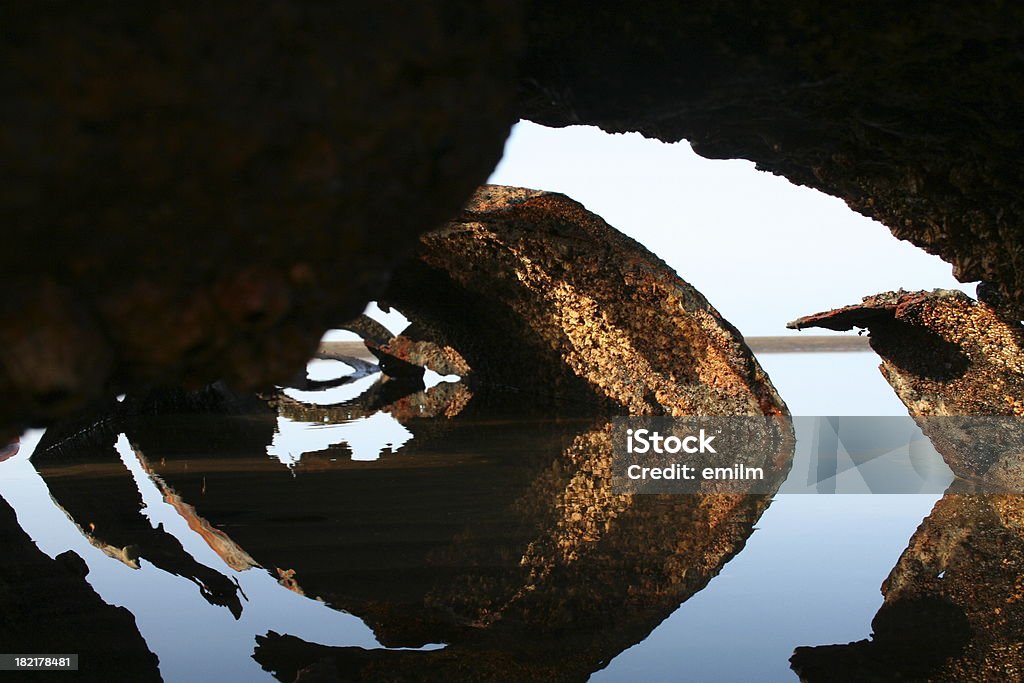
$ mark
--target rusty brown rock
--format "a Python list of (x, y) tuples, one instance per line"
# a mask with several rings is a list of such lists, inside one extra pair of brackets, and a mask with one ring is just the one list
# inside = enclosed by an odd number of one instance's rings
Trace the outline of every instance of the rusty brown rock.
[[(909, 680), (940, 681), (1017, 680), (1024, 671), (1024, 616), (1021, 577), (1024, 573), (1024, 499), (1019, 495), (967, 495), (947, 493), (920, 527), (882, 587), (885, 601), (872, 623), (873, 639), (842, 645), (798, 648), (790, 663), (804, 682)], [(1024, 478), (1020, 455), (1024, 450), (1020, 397), (1024, 384), (1024, 332), (1019, 321), (1004, 319), (985, 303), (977, 302), (960, 292), (937, 290), (933, 292), (891, 292), (865, 298), (864, 303), (802, 318), (789, 325), (796, 328), (817, 326), (842, 330), (861, 325), (870, 329), (870, 345), (883, 357), (882, 372), (956, 475), (964, 480), (956, 488), (995, 487), (1002, 491), (1019, 491)]]
[(823, 327), (840, 331), (862, 326), (870, 330), (870, 346), (882, 357), (881, 372), (963, 485), (993, 492), (1024, 492), (1024, 424), (1019, 418), (1024, 416), (1024, 329), (1019, 321), (1004, 319), (985, 303), (978, 302), (959, 291), (938, 290), (931, 292), (889, 292), (865, 298), (862, 304), (807, 316), (789, 324), (792, 328)]
[(564, 195), (500, 186), (485, 186), (478, 191), (459, 217), (446, 226), (423, 236), (414, 259), (400, 267), (384, 299), (414, 322), (407, 334), (456, 350), (471, 369), (464, 379), (474, 388), (483, 387), (518, 392), (520, 404), (553, 401), (587, 411), (623, 412), (630, 414), (783, 414), (787, 409), (738, 333), (702, 296), (658, 258)]
[(471, 368), (465, 359), (453, 347), (446, 345), (440, 345), (429, 341), (412, 339), (405, 335), (399, 335), (378, 349), (394, 358), (400, 359), (419, 367), (428, 368), (441, 375), (456, 375), (461, 377), (470, 375)]
[(948, 416), (979, 415), (1024, 416), (1024, 329), (1018, 321), (1004, 319), (988, 305), (975, 301), (960, 291), (936, 290), (932, 292), (889, 292), (865, 298), (862, 303), (804, 317), (788, 324), (792, 328), (822, 327), (835, 330), (849, 330), (856, 326), (870, 329), (870, 345), (882, 358), (881, 371), (914, 416)]

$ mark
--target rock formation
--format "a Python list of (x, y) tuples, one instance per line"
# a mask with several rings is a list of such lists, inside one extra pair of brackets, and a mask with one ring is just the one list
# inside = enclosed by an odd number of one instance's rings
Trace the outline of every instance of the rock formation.
[(866, 297), (862, 303), (804, 317), (788, 324), (791, 329), (818, 327), (835, 330), (849, 330), (857, 327), (870, 329), (870, 346), (882, 357), (881, 371), (914, 416), (996, 415), (1024, 416), (1024, 327), (1016, 320), (1007, 320), (987, 304), (975, 301), (960, 291), (937, 290), (933, 292), (892, 292)]
[[(842, 645), (798, 648), (790, 662), (803, 681), (880, 681), (897, 680), (948, 681), (1015, 680), (1024, 672), (1024, 615), (1021, 611), (1024, 566), (1024, 504), (1020, 495), (965, 495), (951, 490), (941, 499), (919, 528), (882, 587), (885, 601), (872, 623), (873, 639)], [(856, 326), (869, 328), (871, 346), (883, 358), (882, 372), (959, 479), (954, 488), (1019, 492), (1024, 490), (1024, 432), (1020, 399), (1024, 385), (1024, 332), (1019, 321), (1002, 319), (995, 310), (956, 291), (931, 292), (890, 292), (865, 298), (863, 303), (805, 317), (789, 325), (798, 328), (816, 326), (844, 330)]]
[(435, 7), (372, 5), (358, 11), (286, 1), (268, 7), (184, 5), (158, 11), (38, 5), (4, 13), (0, 194), (6, 239), (0, 257), (6, 283), (0, 305), (0, 422), (10, 436), (29, 423), (48, 423), (94, 399), (154, 384), (201, 385), (221, 378), (240, 388), (286, 381), (312, 352), (322, 331), (358, 313), (423, 231), (443, 223), (492, 170), (515, 115), (550, 125), (593, 124), (610, 131), (635, 131), (666, 141), (688, 140), (705, 157), (753, 159), (759, 167), (842, 198), (854, 209), (881, 220), (897, 235), (947, 259), (962, 280), (985, 280), (1002, 309), (1020, 319), (1024, 293), (1019, 115), (1024, 107), (1020, 51), (1024, 9), (1012, 3), (941, 3), (927, 8), (876, 1), (840, 8), (805, 2), (650, 3), (595, 8), (591, 3), (514, 0), (473, 3), (454, 1)]
[(1002, 318), (995, 309), (958, 291), (937, 290), (932, 292), (889, 292), (864, 298), (862, 303), (800, 318), (788, 325), (793, 328), (821, 327), (841, 331), (863, 326), (870, 331), (869, 345), (882, 357), (881, 372), (957, 476), (966, 481), (975, 481), (985, 489), (1007, 492), (1024, 491), (1024, 421), (1024, 402), (1024, 328), (1019, 321)]
[(180, 5), (170, 8), (35, 6), (3, 11), (0, 195), (5, 236), (0, 261), (5, 281), (0, 303), (0, 424), (9, 431), (69, 414), (91, 400), (158, 384), (196, 387), (222, 378), (241, 390), (285, 381), (311, 356), (323, 331), (357, 315), (422, 232), (444, 222), (496, 165), (511, 123), (515, 54), (521, 42), (517, 4), (497, 0), (424, 6), (371, 4), (354, 11), (338, 3), (318, 6), (288, 1), (258, 8), (245, 3)]
[[(407, 334), (444, 329), (443, 338), (377, 340), (368, 346), (407, 365), (458, 361), (468, 384), (447, 382), (426, 391), (420, 378), (382, 378), (355, 399), (316, 405), (312, 400), (346, 384), (341, 379), (280, 391), (262, 404), (217, 388), (163, 400), (127, 398), (103, 413), (49, 432), (33, 459), (56, 499), (89, 537), (137, 553), (162, 569), (207, 586), (208, 601), (244, 610), (213, 590), (223, 583), (142, 519), (126, 471), (115, 477), (97, 463), (119, 464), (111, 445), (122, 434), (165, 500), (226, 562), (273, 574), (283, 587), (363, 618), (385, 646), (416, 647), (433, 642), (451, 643), (443, 652), (394, 652), (324, 648), (273, 633), (261, 639), (255, 658), (285, 681), (311, 666), (373, 680), (393, 680), (416, 671), (503, 681), (511, 670), (528, 679), (583, 680), (622, 650), (641, 640), (682, 602), (703, 588), (742, 547), (790, 466), (792, 451), (764, 453), (766, 494), (625, 495), (612, 487), (612, 415), (645, 413), (784, 416), (787, 409), (735, 330), (701, 296), (656, 258), (566, 197), (496, 186), (482, 191), (459, 220), (424, 236), (412, 262), (388, 292), (414, 322)], [(291, 454), (291, 470), (267, 455), (284, 422), (295, 421), (322, 429), (385, 413), (402, 422), (412, 441), (372, 462), (350, 458), (352, 444), (332, 443)], [(586, 417), (528, 416), (542, 389)], [(452, 266), (468, 253), (474, 266), (467, 273)], [(488, 399), (488, 394), (512, 395), (513, 401)], [(358, 382), (375, 378), (357, 367)], [(83, 474), (65, 477), (69, 465)]]
[(446, 226), (423, 235), (412, 259), (401, 265), (383, 299), (413, 321), (404, 338), (421, 339), (455, 350), (469, 370), (464, 379), (474, 391), (485, 388), (516, 392), (522, 410), (529, 403), (559, 402), (563, 410), (593, 413), (595, 405), (607, 412), (640, 415), (662, 414), (783, 415), (786, 408), (738, 333), (702, 296), (658, 258), (564, 195), (498, 186), (484, 186), (474, 196), (462, 213)]

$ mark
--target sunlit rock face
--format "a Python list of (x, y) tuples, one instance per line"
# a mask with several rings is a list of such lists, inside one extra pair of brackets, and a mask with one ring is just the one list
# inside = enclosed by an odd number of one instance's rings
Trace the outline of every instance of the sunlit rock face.
[(1024, 7), (1014, 3), (941, 3), (925, 9), (907, 4), (873, 1), (838, 7), (808, 2), (651, 3), (594, 7), (591, 2), (529, 2), (528, 51), (522, 62), (521, 115), (547, 125), (593, 124), (611, 132), (636, 131), (664, 141), (688, 140), (703, 157), (753, 159), (759, 167), (846, 200), (852, 209), (880, 220), (896, 235), (946, 259), (962, 281), (988, 280), (1019, 318), (1024, 317), (1024, 244), (1019, 227), (1024, 221), (1024, 169), (1019, 152), (1024, 141), (1017, 120), (1024, 109), (1024, 78), (1018, 46), (1024, 39)]
[(936, 290), (932, 292), (889, 292), (864, 298), (861, 303), (801, 318), (789, 324), (792, 329), (819, 327), (835, 330), (849, 330), (857, 327), (869, 329), (871, 346), (882, 358), (881, 371), (914, 416), (995, 415), (1024, 417), (1024, 328), (1018, 320), (1004, 318), (993, 308), (958, 291)]
[(413, 322), (403, 336), (453, 348), (470, 367), (465, 382), (476, 389), (499, 388), (516, 392), (524, 405), (556, 402), (571, 411), (646, 414), (780, 415), (787, 409), (734, 327), (722, 318), (705, 298), (652, 253), (564, 195), (502, 186), (482, 186), (459, 216), (444, 227), (423, 235), (413, 258), (400, 266), (384, 298)]
[(1024, 428), (1020, 421), (1024, 414), (1024, 328), (1018, 320), (1002, 318), (996, 310), (958, 291), (936, 290), (932, 292), (889, 292), (864, 298), (862, 303), (800, 318), (788, 326), (795, 328), (821, 327), (834, 330), (869, 329), (871, 346), (882, 358), (880, 370), (954, 472), (963, 479), (977, 481), (997, 490), (1017, 491), (1024, 476)]
[(0, 302), (0, 424), (11, 429), (65, 415), (89, 400), (152, 384), (199, 386), (222, 378), (241, 390), (285, 381), (310, 357), (323, 331), (359, 313), (418, 235), (448, 219), (495, 166), (510, 126), (519, 22), (514, 3), (499, 1), (408, 6), (371, 4), (354, 11), (342, 5), (281, 2), (268, 6), (202, 4), (169, 8), (34, 6), (3, 13), (0, 202), (5, 240), (0, 255), (5, 287)]
[[(849, 644), (798, 648), (791, 661), (794, 670), (807, 682), (909, 680), (936, 681), (1017, 680), (1024, 669), (1024, 615), (1021, 611), (1024, 568), (1024, 501), (1020, 495), (978, 495), (949, 491), (925, 519), (883, 585), (884, 603), (872, 623), (872, 639)], [(957, 489), (1016, 491), (1024, 480), (1020, 453), (1024, 446), (1020, 398), (1024, 384), (1024, 334), (1019, 321), (1002, 319), (993, 309), (958, 292), (938, 290), (934, 292), (891, 292), (865, 298), (863, 303), (809, 316), (790, 323), (797, 328), (816, 326), (840, 330), (867, 326), (872, 347), (883, 359), (881, 371), (953, 471), (965, 481)]]

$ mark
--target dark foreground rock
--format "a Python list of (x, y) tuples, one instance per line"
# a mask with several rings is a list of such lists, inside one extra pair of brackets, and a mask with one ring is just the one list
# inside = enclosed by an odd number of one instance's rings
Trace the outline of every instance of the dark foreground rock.
[(111, 5), (101, 8), (68, 3), (3, 10), (0, 203), (4, 234), (0, 260), (5, 282), (0, 305), (0, 423), (7, 429), (51, 421), (95, 398), (155, 384), (199, 386), (222, 378), (241, 390), (285, 381), (312, 355), (322, 332), (358, 314), (420, 234), (449, 218), (495, 166), (509, 128), (519, 25), (516, 3), (497, 1), (434, 5), (368, 4), (355, 11), (340, 4), (276, 3), (272, 6), (185, 4), (159, 9)]
[[(85, 580), (88, 570), (83, 560), (71, 550), (51, 559), (41, 552), (19, 526), (13, 509), (0, 497), (0, 594), (0, 643), (6, 654), (79, 654), (79, 672), (75, 674), (55, 674), (88, 681), (130, 680), (135, 681), (160, 681), (157, 658), (150, 650), (138, 631), (134, 617), (127, 609), (106, 604)], [(3, 680), (37, 680), (54, 674), (2, 672)]]
[(473, 3), (456, 1), (433, 5), (372, 4), (358, 9), (283, 1), (269, 6), (186, 4), (156, 11), (117, 6), (35, 4), (3, 12), (0, 201), (5, 233), (0, 261), (6, 282), (0, 304), (0, 423), (11, 436), (28, 423), (49, 423), (91, 400), (153, 383), (199, 385), (223, 378), (240, 389), (288, 379), (312, 353), (321, 332), (357, 314), (421, 233), (447, 220), (494, 166), (510, 124), (517, 114), (548, 125), (596, 124), (610, 131), (636, 131), (666, 141), (688, 140), (705, 157), (753, 159), (760, 167), (833, 195), (953, 264), (958, 278), (990, 282), (993, 302), (1020, 317), (1024, 298), (1021, 137), (1023, 8), (1013, 3), (941, 3), (927, 7), (876, 1), (840, 8), (809, 2), (652, 3), (595, 7), (589, 2), (500, 1)]

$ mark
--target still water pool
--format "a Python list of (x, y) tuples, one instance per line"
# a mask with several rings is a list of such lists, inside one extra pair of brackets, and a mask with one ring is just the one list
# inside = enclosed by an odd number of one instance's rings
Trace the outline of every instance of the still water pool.
[[(611, 495), (591, 454), (605, 427), (601, 420), (484, 414), (450, 415), (463, 399), (453, 378), (434, 378), (432, 387), (392, 402), (371, 373), (321, 366), (310, 368), (313, 389), (282, 391), (270, 401), (213, 394), (200, 405), (124, 410), (77, 429), (25, 435), (18, 453), (0, 464), (0, 523), (10, 552), (0, 575), (23, 596), (23, 633), (40, 643), (70, 624), (92, 624), (94, 651), (80, 653), (85, 671), (91, 657), (118, 656), (136, 677), (174, 681), (413, 680), (417, 679), (655, 681), (796, 681), (788, 661), (795, 648), (867, 639), (882, 601), (881, 584), (940, 495), (647, 496), (633, 505)], [(768, 355), (761, 360), (795, 415), (906, 414), (877, 372), (873, 353)], [(59, 581), (14, 571), (39, 553), (77, 568), (68, 550), (84, 560), (85, 580), (101, 601), (87, 609), (62, 597)], [(123, 621), (109, 618), (109, 606), (128, 609), (128, 638)]]

